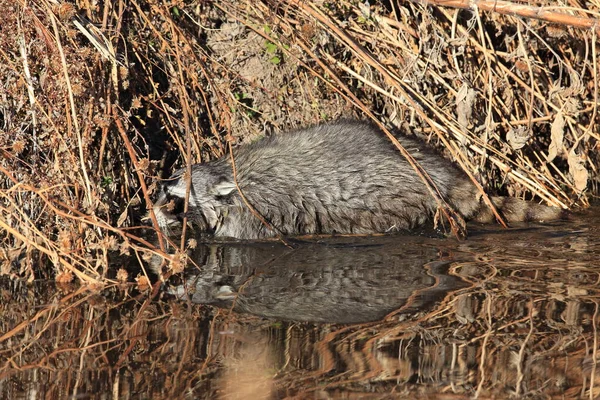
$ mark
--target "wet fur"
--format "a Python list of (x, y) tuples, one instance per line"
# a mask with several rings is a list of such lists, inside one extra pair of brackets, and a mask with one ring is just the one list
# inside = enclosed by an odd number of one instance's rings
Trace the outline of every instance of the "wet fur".
[[(429, 220), (437, 208), (436, 202), (414, 170), (379, 129), (368, 123), (352, 121), (344, 121), (272, 136), (249, 145), (240, 146), (233, 151), (239, 187), (248, 201), (278, 232), (268, 229), (245, 205), (235, 185), (229, 156), (206, 163), (193, 165), (188, 218), (202, 231), (221, 237), (231, 237), (241, 239), (256, 239), (274, 236), (278, 233), (285, 235), (346, 233), (363, 234), (413, 229)], [(494, 220), (493, 214), (481, 200), (481, 196), (468, 177), (447, 160), (431, 152), (420, 143), (407, 137), (400, 137), (401, 143), (428, 173), (447, 202), (467, 220), (490, 222)], [(174, 174), (173, 179), (164, 182), (154, 209), (163, 231), (178, 223), (177, 215), (185, 197), (186, 181), (181, 170)], [(562, 216), (562, 210), (512, 198), (492, 197), (492, 201), (508, 222), (531, 220), (550, 220)], [(165, 207), (173, 199), (177, 208), (171, 212)]]

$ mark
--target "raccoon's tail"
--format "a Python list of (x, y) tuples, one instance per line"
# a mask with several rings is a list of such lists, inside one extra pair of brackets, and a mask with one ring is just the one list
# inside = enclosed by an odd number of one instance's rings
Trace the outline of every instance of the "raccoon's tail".
[[(561, 208), (547, 206), (516, 198), (495, 196), (489, 196), (492, 202), (501, 216), (503, 217), (506, 222), (541, 222), (567, 218), (569, 214), (567, 210), (559, 209)], [(490, 223), (495, 221), (496, 219), (491, 209), (481, 200), (480, 208), (472, 220), (483, 223)]]

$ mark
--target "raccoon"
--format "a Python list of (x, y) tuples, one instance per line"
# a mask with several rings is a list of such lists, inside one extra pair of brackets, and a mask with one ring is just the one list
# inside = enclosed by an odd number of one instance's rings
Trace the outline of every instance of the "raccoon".
[[(266, 238), (278, 235), (324, 234), (370, 234), (414, 229), (429, 220), (437, 209), (437, 203), (413, 168), (380, 130), (370, 123), (355, 121), (341, 121), (268, 137), (254, 143), (237, 147), (233, 151), (237, 175), (237, 187), (233, 176), (231, 158), (227, 156), (205, 163), (193, 165), (187, 217), (200, 231), (216, 236), (248, 240)], [(401, 143), (428, 174), (445, 200), (465, 219), (491, 223), (494, 218), (473, 182), (449, 161), (433, 153), (418, 141), (402, 136)], [(154, 210), (161, 229), (167, 233), (180, 222), (186, 194), (185, 169), (181, 169), (163, 183)], [(513, 198), (490, 197), (507, 222), (552, 220), (563, 216), (562, 210)], [(261, 221), (256, 212), (267, 222)]]

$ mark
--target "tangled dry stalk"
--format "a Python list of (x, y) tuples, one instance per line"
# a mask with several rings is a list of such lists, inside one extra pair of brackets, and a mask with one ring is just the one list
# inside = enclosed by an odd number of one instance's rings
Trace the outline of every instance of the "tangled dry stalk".
[[(597, 4), (556, 6), (544, 1), (530, 3), (476, 1), (384, 2), (370, 6), (350, 0), (334, 2), (287, 0), (238, 1), (222, 0), (185, 4), (137, 0), (112, 2), (0, 0), (3, 11), (0, 24), (0, 155), (1, 274), (33, 278), (47, 276), (91, 283), (130, 279), (124, 268), (118, 273), (109, 267), (109, 250), (146, 258), (165, 255), (163, 240), (151, 244), (138, 229), (150, 203), (157, 179), (175, 164), (184, 165), (224, 155), (228, 143), (252, 140), (265, 133), (347, 116), (364, 117), (411, 132), (439, 147), (487, 191), (535, 199), (563, 208), (584, 207), (598, 192), (600, 132), (596, 123), (598, 93)], [(178, 246), (182, 252), (188, 244), (183, 239)]]

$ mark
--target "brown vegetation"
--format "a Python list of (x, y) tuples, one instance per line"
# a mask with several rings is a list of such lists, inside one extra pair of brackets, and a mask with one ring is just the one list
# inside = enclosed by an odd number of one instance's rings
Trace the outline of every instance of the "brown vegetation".
[[(115, 276), (109, 274), (108, 251), (118, 251), (146, 258), (164, 251), (141, 238), (132, 228), (141, 225), (158, 178), (175, 164), (183, 165), (224, 155), (228, 144), (252, 140), (264, 134), (346, 116), (375, 119), (411, 132), (440, 147), (488, 191), (541, 200), (565, 208), (587, 205), (589, 195), (598, 193), (599, 160), (597, 31), (582, 28), (599, 10), (556, 6), (531, 14), (533, 8), (550, 5), (542, 1), (532, 4), (502, 3), (504, 12), (463, 10), (393, 1), (367, 7), (361, 1), (258, 1), (220, 0), (194, 3), (133, 0), (129, 2), (71, 2), (0, 0), (0, 77), (0, 224), (2, 235), (0, 274), (15, 276), (50, 276), (93, 283)], [(542, 20), (513, 17), (505, 14), (546, 17)]]

